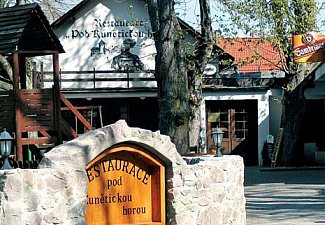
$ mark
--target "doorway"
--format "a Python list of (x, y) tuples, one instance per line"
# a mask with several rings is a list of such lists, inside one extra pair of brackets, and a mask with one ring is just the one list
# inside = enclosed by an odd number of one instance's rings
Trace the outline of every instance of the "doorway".
[(206, 101), (206, 120), (207, 134), (208, 152), (212, 153), (214, 149), (213, 141), (211, 131), (218, 127), (224, 132), (221, 150), (221, 154), (228, 155), (232, 154), (237, 155), (241, 155), (244, 159), (246, 165), (258, 165), (258, 140), (257, 107), (257, 100), (233, 100), (227, 101), (219, 100), (217, 101)]

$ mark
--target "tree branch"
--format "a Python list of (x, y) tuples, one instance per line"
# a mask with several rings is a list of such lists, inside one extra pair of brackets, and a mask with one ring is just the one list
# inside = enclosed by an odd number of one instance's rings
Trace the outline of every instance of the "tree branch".
[(6, 77), (5, 77), (2, 75), (5, 79), (10, 79), (8, 80), (13, 81), (13, 79), (12, 68), (10, 64), (6, 58), (4, 56), (0, 55), (0, 69), (4, 70), (5, 74), (5, 76), (8, 76)]
[(195, 68), (198, 74), (202, 74), (206, 65), (209, 61), (211, 57), (212, 53), (213, 40), (212, 33), (210, 6), (210, 1), (208, 0), (199, 0), (200, 6), (200, 17), (201, 31), (202, 39), (200, 39), (200, 42), (196, 49), (198, 60), (197, 58), (196, 68)]

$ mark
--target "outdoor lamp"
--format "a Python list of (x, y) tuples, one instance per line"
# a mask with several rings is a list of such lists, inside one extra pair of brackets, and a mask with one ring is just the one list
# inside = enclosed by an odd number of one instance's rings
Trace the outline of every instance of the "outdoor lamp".
[(1, 168), (2, 170), (7, 169), (13, 169), (10, 165), (8, 159), (9, 156), (11, 152), (12, 141), (14, 138), (10, 136), (10, 135), (6, 130), (6, 128), (4, 128), (4, 130), (0, 135), (0, 140), (1, 154), (3, 158), (3, 165)]
[(214, 144), (216, 148), (216, 153), (215, 157), (221, 157), (222, 155), (220, 151), (220, 148), (222, 144), (222, 141), (224, 132), (218, 127), (211, 132), (213, 139)]

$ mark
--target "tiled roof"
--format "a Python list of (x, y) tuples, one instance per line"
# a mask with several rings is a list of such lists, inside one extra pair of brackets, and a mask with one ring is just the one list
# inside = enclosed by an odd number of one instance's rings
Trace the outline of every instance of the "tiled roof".
[(235, 58), (234, 64), (238, 64), (238, 71), (241, 73), (259, 72), (272, 71), (279, 71), (281, 68), (280, 57), (279, 52), (277, 52), (270, 42), (264, 41), (260, 38), (227, 38), (223, 39), (219, 39), (217, 44), (221, 48), (227, 52)]

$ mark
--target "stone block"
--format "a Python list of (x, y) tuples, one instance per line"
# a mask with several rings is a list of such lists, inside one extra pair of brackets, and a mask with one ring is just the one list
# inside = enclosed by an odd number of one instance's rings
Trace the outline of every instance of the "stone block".
[(32, 212), (27, 214), (26, 213), (24, 224), (29, 225), (37, 225), (42, 223), (42, 215), (40, 213), (36, 212)]
[(40, 204), (40, 200), (41, 196), (40, 193), (30, 192), (25, 192), (24, 195), (24, 200), (23, 202), (25, 206), (24, 209), (28, 212), (33, 212), (37, 211), (38, 208)]
[(204, 197), (200, 197), (198, 201), (199, 206), (207, 206), (211, 204), (212, 203), (211, 199), (210, 199), (205, 196)]
[(191, 217), (189, 213), (185, 211), (185, 212), (178, 213), (176, 216), (176, 224), (179, 225), (179, 224), (186, 225), (196, 225), (195, 220)]
[(225, 182), (224, 171), (222, 170), (223, 169), (218, 168), (214, 169), (211, 175), (211, 179), (213, 183), (221, 183)]
[(173, 188), (182, 187), (184, 184), (184, 182), (181, 176), (179, 175), (175, 175), (172, 179), (172, 181), (168, 184), (171, 186), (168, 186), (172, 188), (175, 187)]
[(195, 192), (195, 188), (191, 187), (185, 187), (180, 190), (182, 191), (180, 191), (183, 196), (189, 196), (194, 190)]

